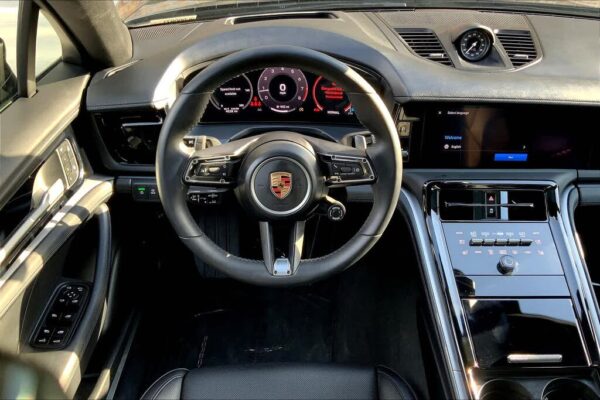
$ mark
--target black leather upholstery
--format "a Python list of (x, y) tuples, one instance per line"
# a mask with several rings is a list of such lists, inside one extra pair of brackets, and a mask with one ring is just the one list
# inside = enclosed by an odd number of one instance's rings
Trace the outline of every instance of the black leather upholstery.
[(145, 400), (200, 399), (295, 399), (330, 399), (360, 399), (413, 400), (415, 396), (408, 384), (392, 371), (384, 367), (368, 368), (342, 366), (327, 364), (318, 365), (304, 364), (257, 364), (259, 365), (204, 368), (189, 371), (180, 369), (169, 372), (157, 380), (141, 398)]
[(175, 369), (163, 375), (155, 381), (147, 391), (142, 395), (142, 399), (153, 399), (157, 400), (159, 399), (163, 400), (170, 399), (180, 399), (183, 380), (188, 373), (188, 369)]

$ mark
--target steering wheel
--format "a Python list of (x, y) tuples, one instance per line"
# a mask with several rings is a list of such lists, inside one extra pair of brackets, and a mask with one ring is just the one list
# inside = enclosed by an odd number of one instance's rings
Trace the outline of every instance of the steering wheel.
[[(280, 286), (312, 282), (348, 268), (366, 254), (383, 234), (396, 208), (401, 186), (402, 168), (401, 147), (392, 117), (381, 99), (372, 86), (346, 64), (320, 52), (295, 46), (264, 46), (240, 51), (221, 58), (197, 74), (184, 88), (165, 119), (157, 146), (156, 167), (158, 190), (166, 215), (183, 243), (203, 261), (235, 279), (259, 285)], [(183, 139), (200, 120), (214, 90), (227, 81), (245, 72), (275, 66), (292, 66), (324, 77), (344, 88), (360, 121), (374, 136), (374, 144), (361, 149), (288, 131), (270, 132), (191, 152), (183, 144)], [(195, 221), (187, 204), (188, 189), (193, 186), (215, 188), (232, 187), (240, 204), (259, 221), (263, 260), (245, 259), (229, 253), (209, 239)], [(347, 243), (328, 255), (312, 259), (301, 259), (305, 222), (321, 201), (328, 199), (328, 190), (333, 187), (343, 187), (357, 184), (372, 185), (373, 206), (362, 227)], [(275, 258), (273, 240), (273, 222), (286, 221), (292, 225), (288, 257)]]

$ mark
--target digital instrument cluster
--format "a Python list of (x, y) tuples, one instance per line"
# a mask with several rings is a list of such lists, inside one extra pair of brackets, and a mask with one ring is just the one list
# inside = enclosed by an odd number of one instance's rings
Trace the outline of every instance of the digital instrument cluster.
[(351, 123), (358, 123), (351, 102), (344, 90), (334, 82), (320, 76), (291, 67), (270, 67), (263, 70), (253, 71), (237, 76), (216, 89), (202, 119), (203, 122), (258, 121), (297, 121)]

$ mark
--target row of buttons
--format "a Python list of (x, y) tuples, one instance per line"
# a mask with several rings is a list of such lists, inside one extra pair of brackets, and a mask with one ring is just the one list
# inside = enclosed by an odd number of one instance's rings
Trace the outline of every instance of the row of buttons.
[(79, 168), (78, 163), (71, 144), (67, 139), (57, 148), (57, 153), (60, 159), (67, 182), (69, 186), (73, 185), (77, 180), (79, 176)]
[(202, 163), (196, 167), (195, 171), (195, 175), (201, 177), (222, 178), (226, 178), (228, 175), (228, 164), (224, 163)]
[(82, 306), (87, 296), (88, 289), (85, 285), (77, 284), (69, 284), (62, 287), (53, 301), (51, 306), (44, 318), (41, 326), (34, 336), (32, 343), (33, 347), (54, 348), (60, 348), (66, 346), (69, 335), (75, 328), (74, 323), (81, 312)]
[(188, 201), (194, 204), (201, 205), (220, 205), (222, 202), (222, 193), (218, 192), (210, 192), (206, 193), (198, 192), (192, 192), (188, 194)]
[(222, 159), (210, 161), (204, 161), (200, 159), (193, 159), (189, 165), (184, 179), (188, 184), (201, 183), (213, 183), (228, 184), (233, 181), (233, 174), (235, 165), (239, 161), (222, 158)]
[(134, 200), (139, 201), (159, 201), (158, 189), (156, 184), (140, 183), (132, 183), (132, 192)]
[(497, 219), (499, 210), (497, 206), (496, 207), (497, 201), (497, 196), (496, 192), (489, 192), (485, 193), (485, 203), (487, 204), (486, 209), (486, 218), (489, 219)]
[(334, 183), (340, 183), (348, 181), (366, 181), (373, 180), (374, 176), (371, 165), (369, 163), (366, 159), (357, 157), (344, 157), (332, 155), (322, 155), (321, 158), (326, 165), (328, 170), (329, 180)]
[(530, 239), (484, 239), (472, 238), (469, 243), (470, 246), (531, 246), (534, 240)]
[(68, 332), (68, 328), (65, 327), (63, 328), (43, 327), (40, 332), (35, 341), (35, 344), (39, 346), (52, 345), (57, 347), (63, 344), (65, 336)]
[(334, 162), (331, 165), (331, 175), (335, 176), (339, 176), (348, 178), (352, 178), (361, 179), (364, 175), (364, 170), (359, 162), (350, 162), (346, 163)]

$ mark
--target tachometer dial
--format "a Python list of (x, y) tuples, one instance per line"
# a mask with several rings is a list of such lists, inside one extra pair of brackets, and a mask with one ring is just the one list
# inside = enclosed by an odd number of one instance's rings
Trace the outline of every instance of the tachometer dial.
[(459, 50), (462, 57), (469, 61), (479, 61), (486, 57), (490, 50), (492, 42), (489, 34), (484, 29), (473, 29), (466, 32), (460, 37)]
[(305, 76), (302, 71), (296, 68), (278, 67), (271, 67), (264, 70), (260, 76), (258, 82), (258, 94), (261, 101), (272, 110), (276, 112), (285, 113), (293, 111), (300, 107), (304, 102), (308, 94), (308, 84)]
[(351, 104), (349, 99), (342, 87), (339, 86), (334, 82), (320, 76), (316, 80), (313, 87), (312, 93), (315, 104), (318, 109), (328, 114), (333, 114), (337, 115), (344, 114), (348, 114), (351, 108)]
[(252, 85), (248, 77), (244, 74), (242, 74), (220, 86), (213, 94), (210, 100), (213, 105), (226, 113), (235, 114), (248, 107), (253, 96), (253, 90)]

